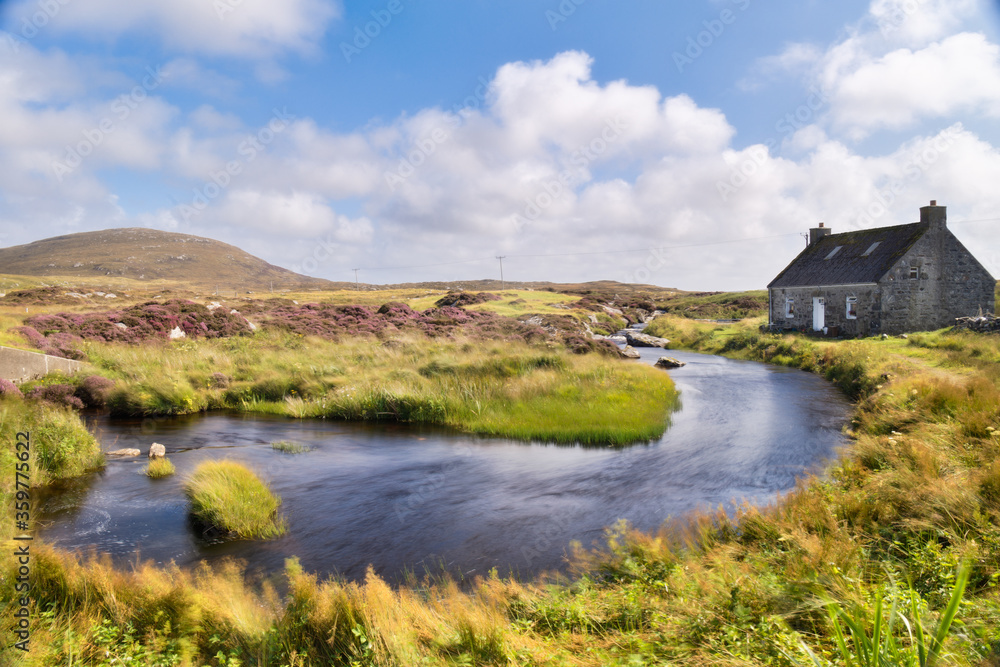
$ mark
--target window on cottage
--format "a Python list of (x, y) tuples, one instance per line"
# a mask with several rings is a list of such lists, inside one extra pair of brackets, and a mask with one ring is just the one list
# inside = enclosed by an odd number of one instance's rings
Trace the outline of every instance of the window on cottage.
[(877, 241), (872, 244), (862, 255), (864, 257), (870, 256), (873, 251), (881, 244), (881, 241)]
[(850, 296), (846, 298), (846, 315), (847, 319), (857, 319), (857, 313), (856, 309), (857, 303), (857, 297), (850, 297)]
[(825, 260), (829, 260), (833, 258), (841, 249), (844, 246), (836, 246), (825, 258)]
[(919, 267), (915, 266), (911, 266), (909, 271), (909, 275), (910, 279), (919, 279)]
[(785, 303), (785, 317), (790, 319), (794, 317), (794, 299), (788, 298)]

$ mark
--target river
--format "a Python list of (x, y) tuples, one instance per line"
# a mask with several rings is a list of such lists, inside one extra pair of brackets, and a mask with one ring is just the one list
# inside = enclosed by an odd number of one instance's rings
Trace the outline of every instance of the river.
[[(96, 417), (90, 424), (106, 449), (137, 447), (145, 453), (152, 441), (163, 443), (178, 475), (154, 481), (141, 474), (146, 460), (109, 460), (104, 470), (50, 489), (42, 495), (39, 537), (62, 548), (109, 553), (119, 562), (134, 562), (136, 557), (183, 566), (230, 556), (245, 560), (251, 569), (266, 574), (280, 570), (287, 556), (298, 555), (305, 570), (360, 580), (369, 564), (390, 582), (400, 582), (406, 573), (448, 572), (465, 577), (497, 571), (524, 577), (563, 567), (571, 539), (588, 546), (600, 542), (604, 528), (623, 518), (642, 529), (655, 530), (667, 517), (679, 517), (698, 508), (733, 507), (734, 502), (768, 503), (794, 486), (797, 476), (819, 469), (845, 442), (842, 430), (852, 407), (842, 394), (819, 376), (788, 368), (673, 350), (666, 353), (688, 363), (670, 373), (681, 392), (681, 404), (664, 436), (655, 442), (620, 449), (551, 445), (472, 436), (443, 429), (409, 424), (357, 424), (221, 413), (139, 422)], [(181, 481), (200, 461), (225, 457), (245, 462), (259, 472), (282, 498), (288, 533), (268, 542), (238, 541), (211, 543), (196, 535), (188, 519)], [(304, 454), (273, 452), (270, 442), (287, 439), (312, 448)], [(643, 348), (641, 363), (653, 363), (664, 350)]]

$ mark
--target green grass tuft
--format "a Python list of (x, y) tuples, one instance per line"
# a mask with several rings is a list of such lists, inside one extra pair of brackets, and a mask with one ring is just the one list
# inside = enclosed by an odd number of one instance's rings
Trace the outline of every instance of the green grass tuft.
[(310, 448), (301, 444), (289, 441), (279, 441), (270, 443), (273, 450), (285, 453), (293, 454), (304, 453), (310, 451)]
[(271, 538), (283, 534), (286, 529), (285, 523), (277, 514), (281, 501), (252, 471), (242, 464), (232, 461), (205, 461), (198, 466), (185, 485), (185, 492), (191, 503), (191, 511), (195, 518), (207, 526), (241, 538)]
[(155, 479), (163, 478), (175, 474), (176, 470), (171, 461), (164, 457), (160, 458), (155, 458), (151, 460), (145, 470), (145, 474), (149, 477)]

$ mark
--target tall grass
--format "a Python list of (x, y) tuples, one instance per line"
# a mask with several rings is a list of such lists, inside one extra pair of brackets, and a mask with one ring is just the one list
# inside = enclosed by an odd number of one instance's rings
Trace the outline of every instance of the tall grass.
[(149, 477), (155, 479), (163, 478), (175, 474), (176, 470), (172, 462), (165, 457), (151, 459), (145, 470), (145, 474)]
[(283, 519), (277, 515), (282, 501), (251, 471), (239, 462), (224, 461), (207, 461), (200, 464), (185, 483), (185, 492), (191, 504), (191, 511), (194, 517), (207, 527), (237, 537), (250, 539), (275, 537), (284, 533), (286, 528)]
[(521, 343), (431, 339), (417, 336), (390, 340), (349, 340), (338, 343), (272, 333), (237, 339), (189, 341), (176, 345), (132, 347), (88, 343), (87, 354), (103, 373), (118, 380), (119, 389), (107, 400), (113, 415), (170, 415), (222, 408), (291, 416), (370, 421), (406, 421), (445, 425), (470, 432), (528, 439), (622, 445), (661, 436), (677, 395), (667, 374), (640, 364), (628, 364), (596, 355), (575, 355), (566, 351)]
[[(578, 545), (571, 551), (569, 575), (522, 583), (488, 574), (472, 581), (425, 580), (392, 589), (373, 572), (359, 582), (317, 579), (290, 560), (278, 595), (274, 583), (255, 580), (233, 563), (187, 571), (143, 565), (120, 571), (101, 558), (86, 561), (39, 546), (33, 593), (37, 602), (30, 665), (98, 664), (110, 654), (140, 664), (243, 665), (359, 664), (364, 665), (766, 665), (817, 664), (861, 664), (866, 654), (885, 664), (992, 665), (1000, 658), (1000, 441), (996, 396), (1000, 338), (930, 334), (909, 340), (817, 341), (803, 337), (762, 335), (749, 327), (708, 327), (691, 331), (703, 339), (704, 349), (799, 366), (829, 377), (857, 397), (849, 449), (819, 478), (805, 480), (774, 505), (704, 513), (669, 521), (656, 533), (639, 532), (622, 523), (609, 528), (599, 550)], [(410, 363), (414, 376), (484, 382), (486, 361), (466, 359), (449, 347), (433, 359), (420, 355)], [(512, 387), (537, 374), (559, 374), (559, 367), (525, 363), (492, 365), (492, 376), (504, 374)], [(378, 367), (377, 355), (355, 347), (356, 359), (338, 358), (346, 367)], [(12, 598), (12, 562), (0, 560), (0, 597)], [(12, 623), (13, 608), (0, 608), (0, 625)], [(394, 378), (402, 384), (414, 379), (405, 373)]]

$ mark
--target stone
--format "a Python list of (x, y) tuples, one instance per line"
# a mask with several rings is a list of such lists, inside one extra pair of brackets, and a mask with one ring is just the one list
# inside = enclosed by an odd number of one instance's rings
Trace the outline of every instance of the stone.
[(655, 366), (663, 368), (678, 368), (682, 367), (686, 365), (686, 363), (671, 357), (661, 357), (656, 361)]
[(640, 353), (636, 349), (629, 345), (626, 345), (623, 349), (619, 350), (620, 356), (624, 358), (635, 359), (640, 358)]
[(157, 443), (152, 443), (149, 449), (148, 456), (150, 459), (154, 458), (165, 457), (165, 446), (161, 444)]
[(139, 456), (141, 453), (139, 449), (133, 448), (125, 448), (107, 452), (107, 455), (111, 456), (132, 457)]
[(179, 339), (187, 337), (185, 333), (179, 326), (171, 330), (168, 337), (172, 340)]
[(117, 322), (113, 324), (116, 327), (123, 330), (127, 330), (128, 326), (125, 324), (121, 322)]
[(666, 348), (670, 342), (668, 339), (661, 338), (637, 332), (627, 331), (625, 337), (627, 344), (634, 347), (655, 347)]

